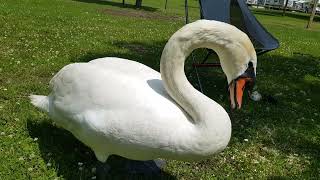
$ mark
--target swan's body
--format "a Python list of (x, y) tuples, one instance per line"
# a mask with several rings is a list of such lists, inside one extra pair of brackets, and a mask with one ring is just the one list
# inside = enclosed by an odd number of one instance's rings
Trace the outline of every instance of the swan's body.
[[(229, 82), (244, 72), (249, 60), (255, 63), (256, 57), (252, 44), (246, 35), (234, 27), (224, 23), (203, 20), (185, 26), (171, 37), (163, 52), (161, 62), (161, 74), (146, 66), (137, 62), (118, 58), (103, 58), (94, 60), (87, 63), (78, 63), (67, 65), (54, 76), (50, 83), (51, 92), (49, 96), (30, 96), (34, 105), (48, 112), (50, 116), (57, 124), (70, 132), (94, 151), (98, 160), (104, 162), (110, 154), (115, 154), (137, 160), (148, 160), (158, 158), (163, 158), (192, 161), (202, 159), (224, 149), (228, 144), (231, 134), (231, 123), (228, 115), (224, 109), (218, 104), (193, 88), (187, 80), (184, 74), (184, 59), (194, 48), (205, 47), (214, 49), (220, 57), (222, 67), (227, 76)], [(233, 57), (232, 61), (226, 59)]]

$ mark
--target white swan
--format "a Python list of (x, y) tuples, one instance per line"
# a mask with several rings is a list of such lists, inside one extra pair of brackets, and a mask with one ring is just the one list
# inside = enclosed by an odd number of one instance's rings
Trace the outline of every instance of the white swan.
[(137, 62), (118, 58), (103, 58), (94, 60), (87, 63), (75, 63), (66, 66), (57, 73), (50, 82), (51, 93), (47, 96), (30, 95), (32, 104), (48, 113), (51, 118), (60, 126), (71, 132), (77, 138), (92, 149), (99, 161), (105, 162), (109, 155), (116, 154), (133, 160), (146, 160), (161, 158), (191, 161), (205, 158), (224, 149), (228, 144), (231, 134), (231, 124), (228, 114), (221, 106), (198, 91), (188, 82), (184, 72), (184, 62), (187, 56), (196, 48), (210, 48), (216, 51), (231, 88), (230, 91), (233, 98), (242, 99), (238, 97), (233, 97), (234, 90), (241, 92), (243, 85), (235, 89), (235, 82), (245, 81), (251, 77), (243, 76), (244, 72), (249, 68), (255, 75), (256, 61), (256, 54), (253, 46), (247, 35), (231, 25), (220, 22), (204, 20), (200, 20), (184, 26), (170, 38), (163, 51), (160, 64), (161, 74), (146, 66)]

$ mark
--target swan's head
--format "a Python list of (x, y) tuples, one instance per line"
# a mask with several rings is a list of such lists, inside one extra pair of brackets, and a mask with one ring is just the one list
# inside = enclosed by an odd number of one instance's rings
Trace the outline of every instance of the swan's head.
[(256, 78), (256, 74), (257, 58), (255, 50), (253, 45), (247, 35), (241, 31), (235, 28), (230, 27), (229, 35), (231, 40), (225, 45), (224, 50), (221, 54), (221, 65), (227, 77), (229, 88), (231, 107), (233, 109), (237, 108), (240, 109), (242, 105), (242, 101), (243, 95), (245, 90), (248, 90), (249, 96), (255, 84)]
[(186, 26), (181, 31), (183, 35), (181, 39), (186, 40), (190, 42), (191, 50), (197, 48), (202, 47), (209, 48), (215, 51), (219, 57), (222, 68), (227, 77), (230, 92), (231, 106), (234, 110), (236, 107), (241, 108), (243, 92), (246, 87), (251, 90), (254, 84), (255, 80), (257, 60), (255, 49), (249, 37), (243, 32), (234, 26), (226, 23), (216, 21), (204, 20), (200, 20)]
[(250, 95), (255, 84), (256, 77), (255, 72), (255, 68), (252, 62), (250, 61), (246, 70), (246, 71), (236, 78), (232, 80), (229, 84), (229, 90), (230, 96), (231, 108), (233, 109), (237, 108), (240, 109), (242, 105), (242, 100), (244, 92), (244, 90), (248, 90), (248, 94)]
[[(174, 73), (169, 75), (168, 70), (177, 69), (172, 67), (178, 66), (183, 67), (185, 59), (194, 50), (198, 48), (208, 48), (214, 50), (219, 57), (222, 68), (227, 77), (230, 93), (231, 105), (233, 109), (237, 107), (241, 108), (243, 92), (246, 87), (252, 88), (254, 84), (255, 80), (257, 60), (255, 49), (249, 37), (243, 32), (234, 26), (223, 22), (207, 20), (198, 20), (183, 27), (171, 37), (163, 51), (162, 55), (160, 68), (164, 79), (172, 80), (175, 75)], [(163, 76), (167, 75), (167, 77)]]

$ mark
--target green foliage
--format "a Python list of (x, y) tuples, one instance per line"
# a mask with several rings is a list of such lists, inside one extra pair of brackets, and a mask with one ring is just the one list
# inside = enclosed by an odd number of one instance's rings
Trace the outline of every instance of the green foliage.
[[(184, 1), (168, 1), (168, 9), (164, 10), (164, 1), (144, 0), (142, 9), (135, 9), (133, 0), (125, 1), (128, 5), (122, 7), (121, 1), (77, 0), (27, 0), (11, 1), (1, 0), (0, 7), (0, 153), (0, 179), (90, 179), (95, 173), (91, 171), (96, 165), (96, 160), (91, 150), (78, 141), (69, 133), (54, 126), (48, 117), (31, 106), (27, 98), (28, 94), (49, 94), (48, 83), (54, 74), (65, 65), (75, 62), (86, 62), (98, 57), (115, 56), (139, 61), (159, 71), (159, 61), (163, 47), (170, 36), (184, 24)], [(230, 113), (233, 126), (232, 139), (227, 149), (222, 153), (208, 160), (196, 163), (169, 161), (164, 173), (158, 178), (167, 179), (219, 179), (224, 178), (237, 179), (248, 178), (259, 179), (263, 178), (320, 179), (320, 115), (319, 111), (320, 97), (320, 57), (319, 52), (320, 44), (320, 24), (315, 22), (312, 30), (305, 30), (307, 20), (303, 14), (295, 13), (283, 17), (275, 12), (260, 10), (253, 10), (257, 17), (267, 29), (279, 39), (281, 45), (279, 49), (258, 57), (257, 88), (266, 98), (259, 102), (246, 101), (242, 110)], [(200, 69), (200, 75), (206, 94), (228, 109), (228, 101), (225, 78), (221, 69)], [(196, 20), (199, 14), (197, 1), (189, 1), (191, 20)], [(197, 87), (196, 80), (193, 73), (189, 80)], [(201, 49), (196, 55), (198, 62), (203, 54)], [(185, 70), (190, 71), (191, 62), (187, 62)], [(114, 177), (125, 178), (120, 174), (113, 174)], [(80, 169), (79, 162), (83, 163)]]

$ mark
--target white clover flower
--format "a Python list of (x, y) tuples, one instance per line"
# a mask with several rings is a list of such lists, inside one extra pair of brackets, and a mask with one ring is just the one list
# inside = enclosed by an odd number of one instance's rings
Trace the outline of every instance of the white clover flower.
[(254, 101), (260, 101), (262, 99), (262, 95), (257, 91), (253, 91), (250, 96), (250, 98)]
[(28, 157), (31, 159), (35, 157), (35, 154), (33, 153)]
[(244, 139), (245, 143), (246, 142), (250, 141), (248, 139)]
[(78, 166), (82, 166), (84, 164), (82, 162), (78, 162)]
[(32, 140), (34, 141), (38, 141), (38, 138), (36, 137)]

